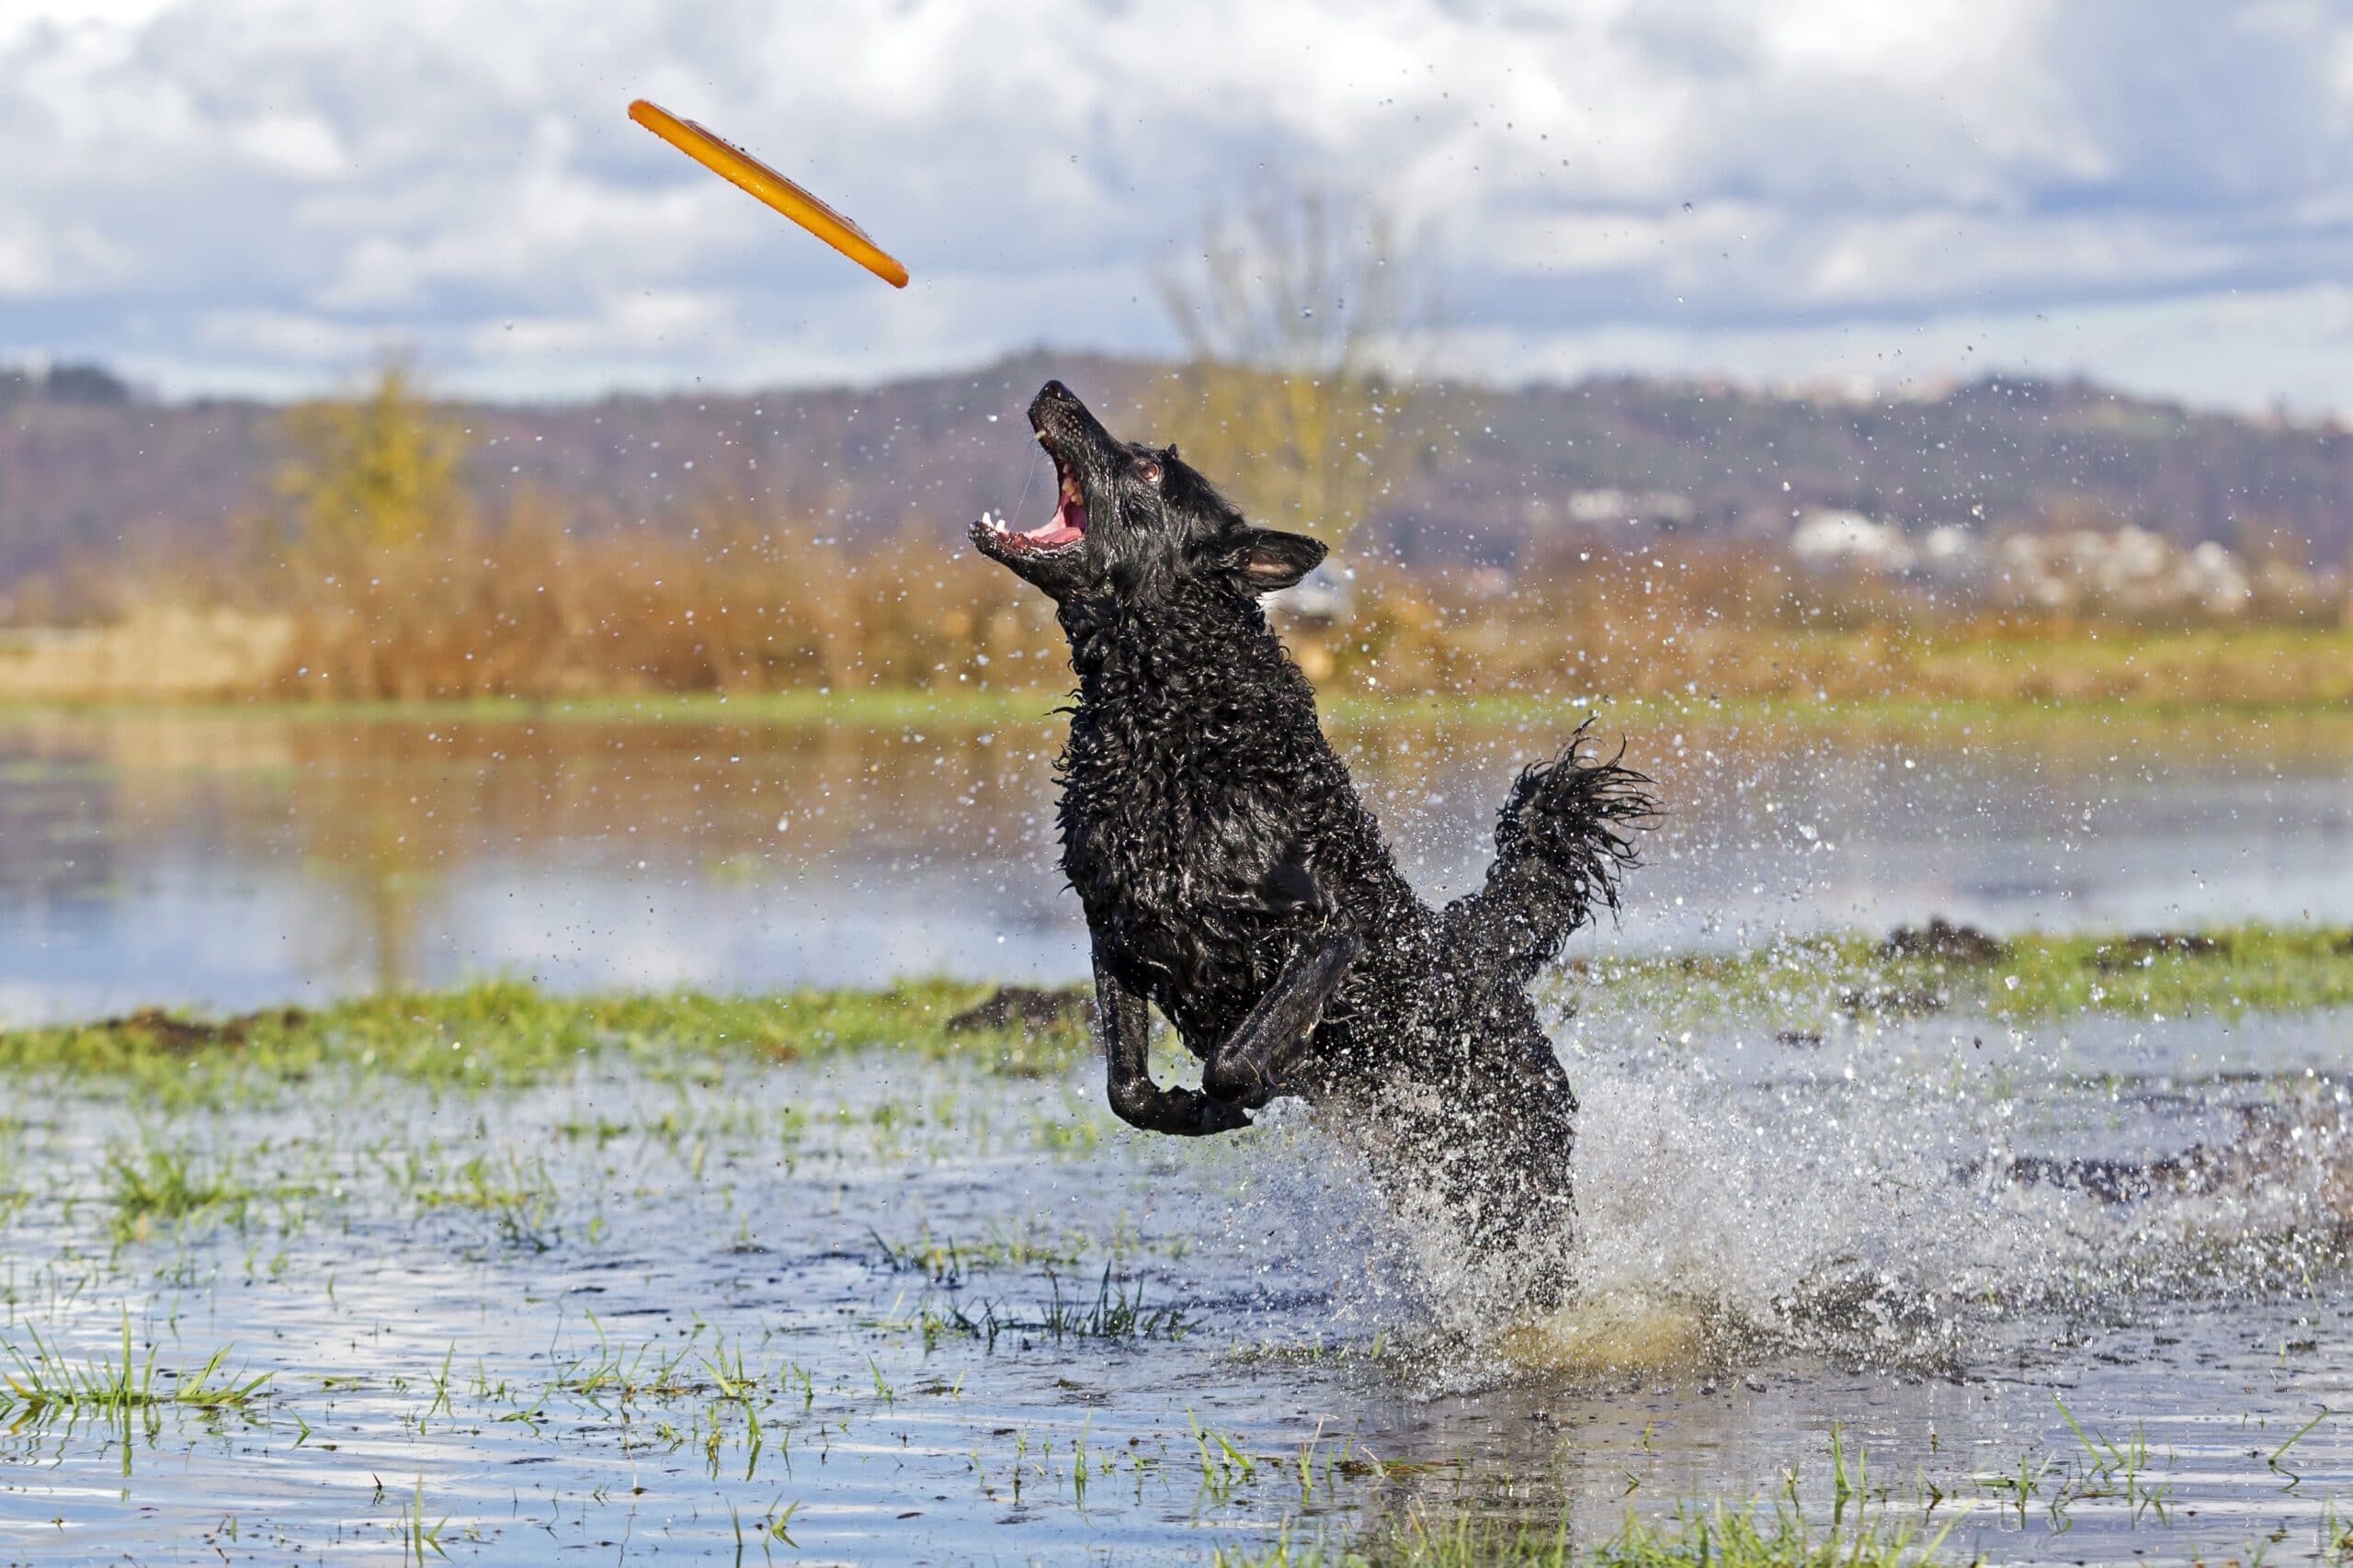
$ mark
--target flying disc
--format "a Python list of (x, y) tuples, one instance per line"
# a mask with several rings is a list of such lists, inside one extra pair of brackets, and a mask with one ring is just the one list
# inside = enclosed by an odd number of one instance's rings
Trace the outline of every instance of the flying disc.
[(908, 272), (900, 262), (875, 244), (858, 225), (787, 176), (696, 122), (679, 119), (649, 100), (638, 99), (629, 106), (630, 118), (691, 158), (769, 206), (892, 285), (903, 289), (908, 281)]

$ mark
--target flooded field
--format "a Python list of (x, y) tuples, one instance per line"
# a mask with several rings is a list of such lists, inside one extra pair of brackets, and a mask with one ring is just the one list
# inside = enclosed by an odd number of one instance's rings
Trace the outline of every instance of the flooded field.
[[(871, 727), (611, 719), (515, 722), (166, 715), (0, 717), (0, 1022), (91, 1017), (147, 1005), (248, 1007), (509, 973), (563, 988), (874, 983), (906, 973), (1061, 982), (1086, 975), (1083, 926), (1051, 865), (1051, 726), (938, 721)], [(1608, 720), (1672, 807), (1619, 927), (1581, 939), (1581, 951), (1733, 946), (1780, 932), (1887, 927), (1938, 912), (1995, 928), (2124, 929), (2244, 919), (2353, 921), (2353, 721), (2192, 723), (2177, 717), (1974, 718), (1835, 725), (1647, 716), (1638, 709)], [(1339, 727), (1340, 746), (1419, 886), (1447, 896), (1472, 886), (1491, 854), (1492, 814), (1518, 766), (1557, 746), (1576, 713), (1523, 726)]]
[[(126, 1088), (79, 1072), (18, 1081), (0, 1136), (0, 1341), (14, 1387), (0, 1395), (0, 1561), (681, 1560), (1188, 1562), (1527, 1520), (1586, 1550), (1688, 1499), (1795, 1495), (1818, 1526), (1838, 1510), (1955, 1528), (1947, 1551), (2029, 1560), (2332, 1561), (2353, 1504), (2353, 1302), (2341, 1272), (2353, 1165), (2342, 1064), (2346, 1014), (2156, 1022), (2088, 1016), (2032, 1031), (1963, 1017), (1866, 1027), (1781, 1045), (1726, 1025), (1648, 1047), (1625, 1012), (1595, 996), (1562, 1036), (1585, 1100), (1582, 1296), (1559, 1320), (1496, 1324), (1364, 1205), (1337, 1143), (1297, 1117), (1216, 1143), (1146, 1139), (1108, 1119), (1091, 1068), (869, 1049), (796, 1062), (594, 1052), (546, 1076), (329, 1060), (302, 1074), (187, 1057)], [(2011, 1157), (2128, 1155), (2234, 1148), (2238, 1162), (2133, 1194), (2021, 1176)], [(418, 1019), (461, 1062), (464, 1026)]]
[[(2342, 1562), (2353, 1548), (2353, 1121), (2346, 1064), (2353, 758), (2341, 735), (2039, 725), (1996, 737), (1895, 727), (1760, 734), (1688, 722), (1637, 738), (1677, 806), (1620, 930), (1585, 940), (1547, 998), (1583, 1105), (1576, 1300), (1550, 1319), (1495, 1321), (1449, 1259), (1370, 1207), (1347, 1134), (1290, 1109), (1228, 1140), (1154, 1140), (1112, 1120), (1073, 1014), (1032, 1029), (945, 1026), (1000, 980), (1074, 978), (1078, 933), (1047, 869), (1048, 733), (41, 718), (2, 728), (0, 979), (10, 1022), (87, 1018), (155, 1003), (273, 1010), (224, 1030), (147, 1021), (84, 1035), (0, 1035), (0, 1562), (1249, 1562), (1425, 1561), (1519, 1527), (1591, 1555), (1723, 1499), (1893, 1551), (2018, 1561)], [(1462, 884), (1522, 736), (1351, 733), (1351, 760), (1426, 887)], [(1988, 926), (2142, 933), (2254, 919), (2288, 933), (1885, 960), (1808, 934), (1885, 929), (1936, 912)], [(566, 994), (687, 983), (725, 993), (939, 973), (972, 979), (835, 1004), (683, 996), (569, 1012)], [(501, 973), (514, 985), (318, 1010), (328, 997)]]

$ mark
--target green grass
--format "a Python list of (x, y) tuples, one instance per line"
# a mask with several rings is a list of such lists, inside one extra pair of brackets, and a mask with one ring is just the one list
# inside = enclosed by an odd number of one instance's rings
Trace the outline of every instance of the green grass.
[[(1490, 693), (1392, 694), (1336, 689), (1319, 693), (1319, 709), (1335, 730), (1431, 725), (1495, 728), (1558, 724), (1587, 711), (1599, 712), (1607, 724), (1630, 727), (1661, 723), (1762, 723), (1807, 729), (1858, 724), (1914, 727), (2005, 726), (2055, 722), (2166, 724), (2196, 720), (2200, 730), (2277, 722), (2314, 723), (2339, 734), (2353, 724), (2353, 710), (2336, 695), (2311, 698), (2184, 696), (2160, 692), (2107, 697), (1942, 697), (1901, 693), (1716, 697), (1698, 690), (1628, 694)], [(256, 699), (219, 702), (0, 702), (0, 724), (62, 713), (96, 717), (135, 717), (153, 714), (347, 723), (378, 722), (608, 725), (642, 723), (968, 731), (1026, 723), (1059, 727), (1055, 710), (1069, 701), (1067, 684), (1033, 688), (858, 688), (725, 694), (695, 692), (550, 699), (502, 698), (413, 701)], [(2029, 667), (2039, 661), (2030, 642), (2008, 657)]]
[(225, 1346), (198, 1370), (168, 1379), (169, 1387), (158, 1390), (154, 1351), (141, 1364), (133, 1354), (128, 1312), (122, 1320), (120, 1361), (102, 1354), (86, 1361), (74, 1360), (28, 1325), (28, 1347), (0, 1340), (0, 1419), (37, 1418), (62, 1411), (119, 1419), (128, 1413), (169, 1405), (199, 1410), (217, 1410), (246, 1404), (273, 1376), (264, 1372), (239, 1382), (234, 1377), (214, 1381), (229, 1352)]
[(1595, 1544), (1583, 1544), (1567, 1513), (1547, 1522), (1467, 1510), (1438, 1519), (1416, 1506), (1336, 1546), (1328, 1538), (1297, 1540), (1289, 1534), (1263, 1552), (1216, 1551), (1214, 1568), (1935, 1568), (1947, 1562), (1945, 1545), (1966, 1514), (1950, 1514), (1939, 1528), (1927, 1522), (1935, 1504), (1916, 1499), (1913, 1506), (1894, 1506), (1892, 1493), (1871, 1484), (1868, 1455), (1833, 1426), (1829, 1440), (1828, 1519), (1811, 1518), (1800, 1506), (1796, 1471), (1789, 1470), (1777, 1497), (1681, 1504), (1665, 1518), (1644, 1518), (1629, 1509), (1615, 1533)]
[(2138, 940), (2130, 935), (2018, 937), (1984, 960), (1889, 954), (1876, 937), (1850, 936), (1789, 941), (1751, 954), (1687, 955), (1601, 963), (1572, 971), (1558, 983), (1591, 1020), (1627, 1020), (1665, 1033), (1733, 1021), (1763, 1032), (1815, 1033), (1859, 1019), (1940, 1013), (2025, 1026), (2095, 1013), (2166, 1022), (2188, 1017), (2294, 1012), (2353, 1006), (2353, 929), (2249, 924), (2190, 933), (2189, 946)]
[(404, 1187), (422, 1214), (450, 1209), (489, 1216), (503, 1241), (519, 1249), (545, 1253), (556, 1244), (551, 1222), (557, 1206), (557, 1191), (543, 1161), (526, 1162), (511, 1153), (503, 1164), (479, 1153), (458, 1165), (449, 1180), (435, 1182), (420, 1170), (404, 1173)]
[(173, 1224), (222, 1210), (238, 1219), (256, 1191), (222, 1170), (203, 1170), (187, 1151), (154, 1148), (137, 1154), (116, 1152), (107, 1161), (108, 1195), (115, 1211), (111, 1229), (118, 1243), (146, 1236), (159, 1222)]
[[(1755, 1504), (1680, 1509), (1672, 1520), (1655, 1525), (1631, 1518), (1619, 1535), (1586, 1559), (1600, 1568), (1920, 1568), (1948, 1561), (1943, 1552), (1955, 1520), (1931, 1531), (1925, 1526), (1888, 1520), (1861, 1512), (1825, 1527), (1811, 1527), (1786, 1503), (1768, 1508)], [(1473, 1559), (1432, 1558), (1433, 1563)]]
[[(694, 1071), (733, 1061), (783, 1062), (882, 1050), (1017, 1076), (1056, 1075), (1087, 1053), (1086, 1028), (1075, 1013), (1047, 1025), (949, 1029), (949, 1019), (993, 994), (991, 986), (929, 980), (877, 990), (815, 990), (734, 998), (690, 992), (561, 997), (517, 982), (487, 983), (452, 991), (364, 997), (313, 1011), (269, 1012), (217, 1021), (150, 1013), (97, 1023), (0, 1030), (0, 1073), (51, 1072), (132, 1079), (170, 1102), (244, 1078), (291, 1081), (328, 1068), (353, 1069), (455, 1088), (540, 1081), (601, 1057), (668, 1071)], [(2198, 932), (2188, 949), (2119, 937), (2018, 937), (1985, 961), (1887, 955), (1875, 938), (1855, 936), (1794, 941), (1746, 955), (1677, 955), (1602, 962), (1570, 971), (1556, 983), (1590, 1021), (1620, 1022), (1662, 1033), (1733, 1022), (1761, 1031), (1812, 1032), (1862, 1019), (1925, 1012), (2026, 1025), (2097, 1013), (2152, 1020), (2353, 1006), (2353, 929), (2245, 925)], [(168, 1156), (110, 1171), (116, 1203), (124, 1215), (174, 1217), (231, 1200)]]
[(1089, 1249), (1089, 1238), (1077, 1233), (1050, 1238), (1033, 1228), (1024, 1232), (1002, 1232), (965, 1240), (935, 1237), (926, 1226), (919, 1236), (904, 1243), (894, 1243), (876, 1233), (870, 1232), (884, 1264), (895, 1271), (922, 1273), (934, 1284), (959, 1285), (969, 1273), (1014, 1267), (1042, 1265), (1052, 1267), (1074, 1267)]
[(1854, 1509), (1828, 1525), (1811, 1525), (1789, 1503), (1751, 1502), (1681, 1507), (1667, 1520), (1654, 1522), (1630, 1516), (1612, 1537), (1591, 1550), (1579, 1548), (1566, 1521), (1547, 1525), (1461, 1517), (1441, 1524), (1416, 1513), (1367, 1540), (1345, 1545), (1285, 1540), (1262, 1552), (1216, 1551), (1214, 1568), (1930, 1568), (1954, 1561), (1944, 1554), (1954, 1520), (1936, 1529)]
[(1045, 1271), (1051, 1297), (1034, 1316), (1023, 1317), (984, 1299), (976, 1301), (977, 1314), (951, 1295), (937, 1305), (926, 1304), (913, 1321), (928, 1348), (950, 1335), (979, 1340), (993, 1353), (1002, 1337), (1060, 1343), (1072, 1339), (1126, 1341), (1182, 1338), (1197, 1325), (1194, 1317), (1181, 1305), (1146, 1307), (1142, 1282), (1115, 1276), (1113, 1265), (1107, 1265), (1093, 1296), (1064, 1297), (1061, 1278), (1051, 1267)]
[(492, 982), (447, 992), (381, 995), (347, 1001), (313, 1011), (273, 1011), (215, 1021), (146, 1014), (99, 1022), (0, 1031), (0, 1072), (54, 1071), (132, 1078), (162, 1090), (232, 1073), (291, 1080), (328, 1067), (354, 1068), (452, 1087), (539, 1081), (599, 1056), (632, 1059), (656, 1066), (736, 1059), (782, 1062), (885, 1047), (935, 1060), (964, 1060), (994, 1072), (1024, 1077), (1057, 1074), (1081, 1052), (1086, 1030), (1075, 1018), (1041, 1027), (949, 1030), (948, 1020), (994, 994), (994, 986), (917, 981), (881, 990), (807, 990), (773, 995), (729, 997), (690, 992), (560, 998), (521, 983)]

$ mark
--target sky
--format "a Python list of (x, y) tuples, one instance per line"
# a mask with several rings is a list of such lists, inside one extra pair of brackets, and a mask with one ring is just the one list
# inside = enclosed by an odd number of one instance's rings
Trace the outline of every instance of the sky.
[[(1506, 382), (1631, 370), (1772, 382), (1919, 386), (1995, 371), (2077, 374), (2205, 405), (2353, 415), (2353, 0), (1608, 0), (1483, 6), (1447, 0), (870, 0), (860, 3), (475, 0), (0, 0), (0, 359), (99, 359), (165, 394), (298, 394), (347, 384), (384, 351), (407, 351), (448, 391), (507, 398), (856, 381), (969, 366), (1029, 347), (1166, 354), (1178, 342), (1153, 280), (1199, 253), (1204, 214), (1282, 188), (1322, 187), (1380, 208), (1406, 237), (1402, 262), (1438, 301), (1415, 362)], [(637, 96), (712, 126), (830, 199), (907, 263), (915, 282), (894, 292), (681, 157), (625, 119)]]

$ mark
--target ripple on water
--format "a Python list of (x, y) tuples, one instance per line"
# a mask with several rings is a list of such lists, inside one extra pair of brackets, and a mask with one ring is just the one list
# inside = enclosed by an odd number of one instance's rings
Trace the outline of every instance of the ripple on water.
[[(420, 1513), (452, 1556), (531, 1562), (620, 1549), (723, 1555), (780, 1522), (799, 1551), (858, 1560), (944, 1562), (1083, 1552), (1177, 1562), (1284, 1528), (1354, 1530), (1402, 1508), (1574, 1518), (1593, 1537), (1682, 1496), (1773, 1492), (1794, 1466), (1813, 1497), (1834, 1422), (1884, 1476), (1920, 1474), (1976, 1505), (1964, 1536), (2006, 1554), (2037, 1551), (2066, 1524), (2066, 1556), (2184, 1558), (2284, 1528), (2302, 1540), (2353, 1482), (2353, 1433), (2325, 1422), (2288, 1450), (2295, 1491), (2268, 1460), (2318, 1407), (2353, 1405), (2353, 1325), (2343, 1284), (2342, 1086), (2289, 1053), (2246, 1077), (2212, 1025), (2148, 1030), (2138, 1074), (2075, 1075), (2036, 1038), (1988, 1058), (1949, 1020), (1770, 1055), (1731, 1036), (1636, 1050), (1568, 1035), (1584, 1103), (1578, 1298), (1541, 1323), (1484, 1321), (1435, 1254), (1369, 1210), (1347, 1159), (1299, 1115), (1223, 1146), (1132, 1136), (1104, 1114), (1092, 1073), (1036, 1084), (889, 1058), (680, 1074), (595, 1068), (535, 1088), (438, 1095), (338, 1074), (168, 1122), (102, 1088), (55, 1092), (0, 1137), (0, 1186), (30, 1194), (0, 1225), (0, 1341), (111, 1354), (127, 1309), (141, 1357), (185, 1371), (227, 1346), (229, 1368), (274, 1377), (249, 1409), (206, 1415), (170, 1408), (117, 1426), (0, 1415), (0, 1554), (42, 1561), (218, 1561), (211, 1551), (386, 1551)], [(117, 1239), (111, 1155), (146, 1150), (184, 1157), (192, 1177), (245, 1195)], [(2020, 1182), (1990, 1153), (2114, 1157), (2227, 1149), (2125, 1203), (2054, 1181)], [(2173, 1524), (2160, 1528), (2094, 1480), (2052, 1393), (2094, 1434), (2145, 1433)], [(2017, 1516), (1980, 1483), (2025, 1459), (2048, 1494)]]

